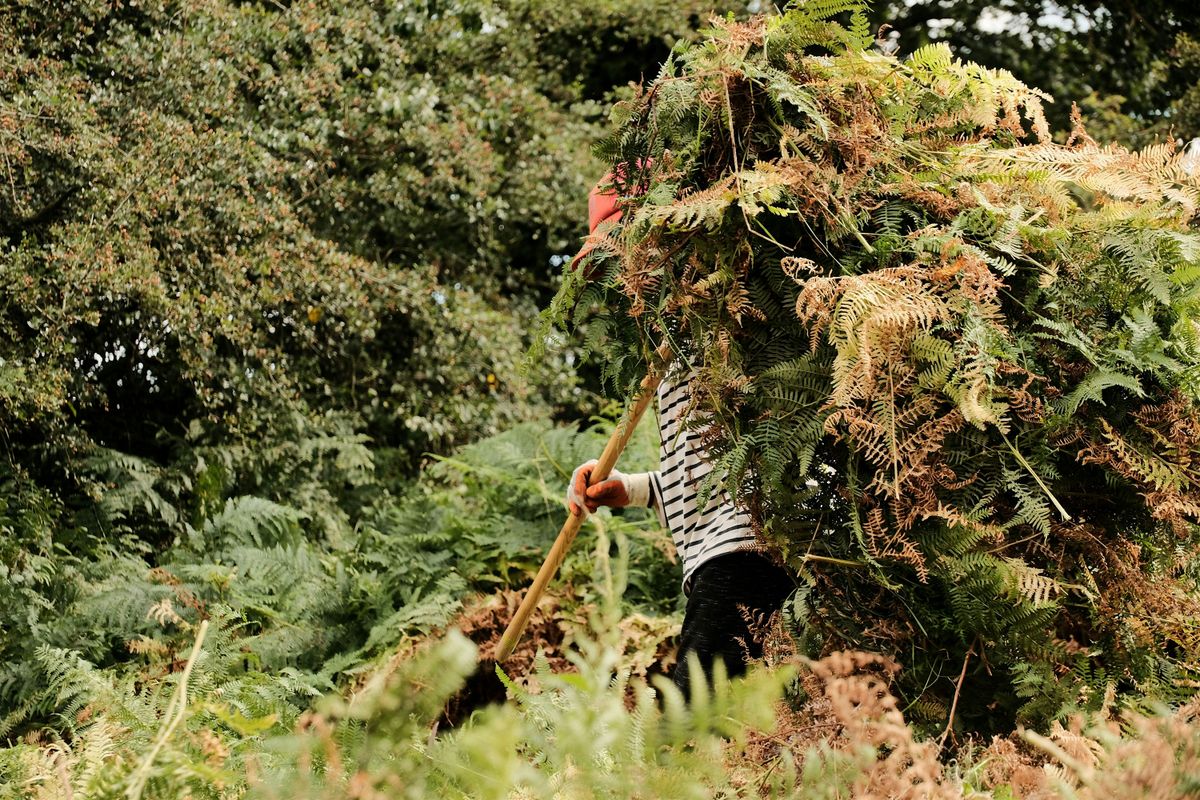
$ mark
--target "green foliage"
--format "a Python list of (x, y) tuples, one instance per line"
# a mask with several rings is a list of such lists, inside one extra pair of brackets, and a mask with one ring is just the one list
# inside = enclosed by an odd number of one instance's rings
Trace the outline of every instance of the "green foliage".
[[(535, 304), (551, 290), (550, 259), (574, 248), (594, 167), (585, 157), (603, 99), (691, 31), (698, 10), (660, 2), (567, 4), (474, 2), (361, 7), (334, 1), (289, 5), (157, 0), (143, 3), (10, 3), (0, 13), (0, 119), (4, 132), (0, 146), (0, 293), (0, 411), (10, 460), (73, 507), (100, 447), (143, 460), (145, 474), (192, 457), (191, 449), (361, 436), (386, 455), (388, 469), (410, 476), (423, 457), (582, 402), (572, 360), (560, 347), (525, 365)], [(142, 493), (153, 525), (172, 500)], [(242, 484), (256, 479), (223, 463), (224, 480)], [(330, 505), (325, 497), (300, 507), (313, 518)]]
[[(348, 542), (365, 479), (375, 470), (368, 442), (397, 482), (412, 474), (422, 458), (576, 402), (574, 372), (560, 349), (526, 368), (534, 290), (505, 276), (544, 273), (550, 253), (565, 250), (576, 221), (552, 193), (554, 176), (584, 191), (586, 163), (572, 154), (591, 135), (589, 116), (571, 109), (583, 95), (560, 96), (540, 70), (502, 80), (481, 76), (477, 42), (487, 37), (475, 6), (445, 16), (428, 9), (351, 9), (332, 3), (286, 8), (214, 1), (201, 3), (8, 4), (0, 14), (0, 108), (3, 181), (0, 234), (0, 411), (6, 459), (102, 547), (120, 551), (112, 525), (141, 540), (133, 552), (158, 552), (234, 494), (263, 495), (292, 506), (309, 521), (305, 531)], [(501, 48), (521, 41), (518, 25), (503, 27)], [(529, 166), (515, 182), (502, 167), (522, 160)], [(431, 252), (432, 243), (454, 241), (462, 250)], [(557, 138), (532, 136), (526, 125), (554, 130)], [(488, 111), (488, 119), (466, 124), (472, 109)], [(393, 108), (397, 98), (411, 98), (413, 108)]]
[[(69, 737), (44, 746), (22, 743), (0, 750), (0, 798), (94, 797), (331, 798), (351, 796), (513, 798), (559, 796), (590, 798), (903, 796), (904, 790), (929, 798), (1014, 798), (1010, 775), (1041, 797), (1189, 797), (1200, 755), (1183, 714), (1127, 718), (1128, 731), (1097, 724), (1083, 731), (1055, 726), (1049, 737), (1027, 732), (1024, 738), (1057, 768), (1043, 771), (1016, 757), (1011, 741), (999, 740), (983, 753), (967, 751), (953, 770), (942, 770), (929, 743), (917, 743), (878, 674), (844, 670), (878, 665), (878, 657), (843, 654), (799, 668), (754, 671), (745, 679), (729, 682), (718, 669), (710, 686), (696, 685), (695, 701), (685, 706), (676, 687), (659, 677), (653, 687), (623, 671), (612, 618), (604, 614), (570, 657), (572, 671), (554, 673), (543, 662), (536, 671), (537, 689), (525, 689), (499, 671), (511, 701), (482, 708), (456, 729), (444, 730), (437, 723), (444, 706), (478, 668), (475, 647), (455, 631), (394, 666), (374, 672), (353, 695), (327, 695), (299, 719), (267, 686), (230, 672), (224, 655), (233, 643), (216, 628), (200, 629), (183, 670), (137, 687), (55, 651), (44, 654), (58, 666), (54, 678), (64, 690), (88, 696), (89, 704)], [(809, 726), (777, 700), (798, 672), (832, 713)], [(834, 730), (814, 738), (812, 728)]]
[(872, 50), (857, 21), (845, 28), (831, 20), (859, 3), (798, 3), (780, 16), (720, 24), (700, 43), (677, 47), (657, 79), (613, 111), (615, 131), (599, 148), (616, 169), (624, 217), (590, 261), (605, 276), (598, 287), (566, 283), (550, 314), (577, 322), (626, 384), (658, 341), (669, 341), (710, 424), (716, 470), (810, 584), (797, 619), (801, 641), (888, 654), (906, 665), (898, 690), (906, 703), (949, 709), (966, 669), (955, 725), (989, 733), (1097, 707), (1110, 693), (1129, 706), (1190, 697), (1200, 650), (1194, 621), (1200, 607), (1194, 575), (1200, 530), (1200, 481), (1191, 467), (1200, 449), (1200, 355), (1194, 322), (1200, 295), (1199, 180), (1169, 145), (1134, 152), (1096, 144), (1077, 126), (1068, 145), (1052, 144), (1041, 93), (1000, 72), (955, 59), (945, 44), (930, 44), (902, 61)]
[[(223, 455), (206, 449), (191, 474), (146, 473), (144, 463), (115, 454), (96, 469), (113, 478), (102, 499), (73, 520), (67, 509), (17, 481), (6, 483), (0, 617), (0, 736), (6, 737), (44, 721), (69, 722), (93, 694), (71, 686), (64, 663), (88, 673), (114, 667), (113, 675), (154, 676), (169, 672), (203, 618), (215, 621), (214, 638), (230, 647), (224, 680), (244, 681), (265, 693), (259, 712), (285, 702), (291, 718), (360, 664), (412, 636), (444, 626), (469, 596), (525, 585), (536, 572), (562, 521), (563, 488), (573, 466), (598, 453), (612, 427), (606, 423), (584, 433), (544, 425), (523, 426), (466, 448), (434, 464), (404, 497), (391, 497), (353, 459), (340, 458), (348, 472), (318, 468), (335, 488), (357, 474), (375, 494), (335, 528), (300, 511), (300, 503), (287, 495), (271, 500), (225, 487), (197, 513), (173, 507), (155, 487), (200, 480)], [(663, 614), (676, 609), (679, 569), (664, 556), (668, 540), (647, 512), (629, 512), (619, 517), (599, 516), (607, 535), (626, 541), (629, 572), (625, 610)], [(573, 601), (584, 606), (599, 600), (591, 581), (592, 535), (585, 532), (561, 573), (578, 587)], [(145, 548), (125, 520), (143, 520), (145, 496), (154, 495), (165, 545), (148, 565)], [(631, 468), (653, 468), (653, 433), (647, 426), (626, 456)], [(311, 479), (299, 495), (310, 498), (319, 481)], [(327, 446), (323, 451), (335, 462), (346, 453)]]
[[(592, 643), (572, 658), (577, 672), (564, 676), (542, 671), (543, 690), (522, 695), (516, 704), (489, 707), (458, 730), (439, 735), (434, 724), (446, 702), (476, 668), (475, 648), (454, 632), (389, 674), (381, 674), (352, 700), (329, 696), (299, 732), (285, 734), (296, 719), (244, 712), (237, 701), (248, 688), (223, 673), (219, 642), (208, 640), (189, 679), (182, 721), (151, 761), (145, 756), (167, 728), (167, 717), (157, 718), (180, 677), (141, 695), (81, 666), (64, 669), (63, 682), (86, 689), (98, 717), (81, 726), (70, 744), (62, 743), (57, 753), (24, 745), (0, 753), (0, 769), (48, 797), (65, 783), (86, 797), (118, 798), (143, 779), (147, 796), (169, 797), (279, 797), (333, 797), (372, 789), (406, 797), (543, 797), (565, 789), (591, 797), (710, 796), (713, 787), (732, 787), (722, 765), (727, 736), (744, 742), (748, 734), (772, 726), (772, 701), (789, 672), (757, 674), (754, 680), (733, 685), (719, 679), (710, 702), (686, 710), (675, 687), (661, 684), (669, 699), (661, 710), (650, 687), (613, 673), (618, 664), (611, 644)], [(625, 704), (630, 692), (636, 699), (632, 713)]]
[[(553, 796), (851, 796), (912, 737), (815, 745), (785, 726), (761, 739), (790, 668), (726, 685), (687, 712), (667, 685), (658, 701), (618, 656), (636, 619), (678, 611), (678, 577), (666, 536), (640, 511), (595, 516), (562, 568), (566, 625), (601, 609), (566, 673), (512, 677), (513, 704), (483, 710), (449, 733), (432, 724), (475, 667), (473, 649), (458, 637), (415, 647), (479, 594), (526, 585), (562, 521), (562, 486), (571, 467), (598, 452), (608, 424), (583, 433), (518, 422), (594, 405), (575, 385), (580, 359), (529, 325), (558, 279), (549, 267), (578, 244), (586, 189), (600, 170), (584, 158), (608, 99), (667, 57), (666, 78), (714, 46), (676, 49), (712, 4), (664, 2), (257, 3), (221, 0), (41, 3), (18, 0), (0, 9), (0, 450), (0, 797)], [(998, 551), (977, 524), (1003, 505), (1011, 532), (1062, 533), (1041, 483), (1059, 480), (1052, 447), (1020, 430), (1003, 443), (966, 428), (967, 444), (1005, 449), (970, 487), (964, 525), (929, 526), (914, 535), (936, 559), (926, 586), (895, 578), (888, 558), (870, 558), (869, 582), (806, 561), (810, 582), (789, 606), (808, 650), (854, 638), (855, 622), (826, 590), (836, 580), (867, 609), (896, 597), (945, 610), (911, 615), (947, 648), (914, 663), (902, 686), (930, 683), (936, 690), (906, 705), (925, 726), (943, 723), (948, 679), (975, 642), (1033, 720), (1144, 691), (1149, 699), (1196, 680), (1181, 661), (1159, 658), (1166, 619), (1173, 653), (1195, 647), (1194, 619), (1135, 600), (1200, 573), (1187, 548), (1128, 516), (1132, 550), (1091, 554), (1098, 574), (1033, 566), (1020, 548)], [(1172, 425), (1121, 416), (1127, 394), (1200, 387), (1189, 359), (1195, 336), (1177, 304), (1197, 273), (1187, 241), (1145, 215), (1123, 230), (1096, 216), (1107, 292), (1121, 312), (1069, 326), (1033, 303), (1047, 338), (1090, 365), (1046, 405), (1058, 415), (1116, 409), (1097, 440), (1126, 467), (1106, 490), (1125, 500), (1152, 486), (1167, 509), (1191, 488)], [(871, 537), (871, 514), (837, 498), (823, 402), (830, 378), (854, 367), (827, 347), (796, 347), (809, 328), (793, 317), (796, 275), (773, 269), (749, 282), (739, 262), (719, 264), (702, 288), (734, 317), (759, 310), (774, 322), (749, 351), (734, 340), (712, 383), (756, 374), (749, 400), (783, 412), (742, 428), (724, 463), (762, 476), (780, 505), (829, 501), (828, 514), (771, 520), (779, 539), (850, 517), (850, 556)], [(914, 251), (939, 258), (959, 235), (1000, 275), (1022, 275), (1032, 256), (1071, 247), (1029, 208), (977, 208), (955, 220), (954, 235), (911, 236), (930, 222), (929, 197), (897, 190), (878, 204), (827, 209), (831, 244), (849, 273), (868, 272)], [(768, 61), (741, 52), (739, 67), (776, 119), (821, 135), (786, 140), (789, 153), (812, 153), (846, 126), (847, 108), (830, 108), (787, 58), (802, 46), (835, 54), (869, 45), (873, 24), (855, 2), (812, 2), (773, 31)], [(777, 175), (743, 172), (742, 184), (684, 198), (684, 174), (651, 185), (642, 222), (721, 233), (744, 211), (771, 237), (796, 200)], [(961, 342), (927, 330), (910, 342), (922, 387), (1001, 416), (1005, 402), (978, 396), (961, 368), (1007, 346), (983, 315), (970, 316)], [(898, 129), (937, 109), (950, 138), (972, 134), (981, 80), (1005, 99), (1008, 84), (979, 71), (947, 86), (948, 52), (923, 48), (908, 67), (930, 84), (918, 103), (898, 97), (880, 123)], [(679, 158), (701, 158), (745, 113), (738, 87), (716, 107), (691, 80), (659, 81), (657, 126)], [(632, 330), (622, 314), (592, 317), (585, 345), (624, 386), (640, 372), (641, 347), (609, 345)], [(1109, 638), (1032, 650), (1029, 631), (1062, 624), (1063, 608)], [(1106, 188), (1074, 165), (1069, 201), (1104, 205)], [(599, 145), (611, 161), (644, 146), (628, 129)], [(655, 446), (646, 430), (622, 465), (652, 469)], [(1186, 786), (1186, 740), (1175, 732), (1153, 753), (1176, 752)], [(1180, 82), (1159, 68), (1141, 71), (1157, 93)], [(947, 193), (931, 157), (914, 179)], [(1131, 93), (1129, 109), (1159, 116), (1160, 101)], [(1146, 582), (1105, 583), (1123, 561)], [(1160, 119), (1188, 125), (1190, 94)], [(605, 286), (591, 286), (582, 305), (609, 302)], [(575, 306), (577, 286), (569, 280), (556, 312)], [(1174, 56), (1184, 68), (1195, 60), (1186, 35)], [(1101, 745), (1134, 765), (1126, 739)], [(995, 181), (1014, 180), (1005, 165), (982, 165)], [(794, 473), (814, 473), (818, 486), (786, 485)], [(1048, 304), (1073, 302), (1050, 281)], [(870, 464), (860, 460), (855, 486), (868, 484)], [(1145, 200), (1144, 183), (1116, 188)], [(542, 356), (519, 369), (530, 343)], [(842, 246), (863, 235), (874, 250)], [(977, 654), (967, 688), (982, 678)]]
[[(949, 44), (955, 52), (986, 66), (1010, 71), (1025, 83), (1046, 88), (1056, 101), (1049, 112), (1057, 127), (1066, 130), (1072, 101), (1088, 99), (1097, 117), (1106, 116), (1123, 142), (1152, 143), (1154, 135), (1189, 138), (1200, 134), (1200, 129), (1175, 104), (1195, 83), (1195, 74), (1181, 54), (1180, 36), (1194, 35), (1200, 23), (1197, 7), (1187, 0), (1154, 0), (1150, 2), (1061, 0), (1049, 5), (1038, 0), (1017, 0), (1000, 4), (987, 0), (957, 0), (951, 10), (934, 0), (883, 0), (871, 4), (870, 17), (875, 26), (891, 25), (885, 36), (905, 54), (933, 41)], [(1111, 114), (1113, 100), (1125, 113)]]

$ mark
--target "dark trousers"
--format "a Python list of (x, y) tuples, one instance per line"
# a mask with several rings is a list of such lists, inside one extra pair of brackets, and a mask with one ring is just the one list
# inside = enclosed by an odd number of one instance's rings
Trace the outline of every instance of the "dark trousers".
[(729, 677), (745, 673), (748, 661), (762, 657), (761, 632), (752, 629), (779, 609), (796, 585), (788, 572), (756, 552), (737, 552), (716, 557), (701, 566), (693, 576), (681, 631), (678, 659), (672, 679), (686, 697), (690, 696), (689, 653), (695, 653), (706, 677), (711, 679), (713, 664), (721, 657)]

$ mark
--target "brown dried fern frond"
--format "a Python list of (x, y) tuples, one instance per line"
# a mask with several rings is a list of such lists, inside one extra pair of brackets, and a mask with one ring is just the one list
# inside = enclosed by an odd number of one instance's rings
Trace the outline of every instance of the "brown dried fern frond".
[[(937, 323), (949, 320), (954, 313), (943, 297), (934, 291), (917, 267), (897, 267), (854, 276), (813, 278), (806, 283), (796, 300), (796, 314), (809, 328), (809, 338), (820, 341), (825, 336), (835, 347), (834, 384), (830, 399), (832, 406), (844, 407), (856, 401), (868, 401), (876, 395), (881, 377), (876, 367), (894, 363), (917, 333), (928, 331)], [(881, 376), (894, 382), (895, 377)]]
[(1038, 170), (1057, 182), (1073, 184), (1102, 196), (1121, 201), (1166, 202), (1178, 205), (1187, 218), (1195, 216), (1200, 205), (1200, 177), (1189, 172), (1183, 154), (1170, 143), (1154, 145), (1136, 153), (1116, 144), (1068, 147), (1051, 143), (1014, 149), (981, 151), (976, 157), (980, 162), (995, 166), (1008, 165)]
[(929, 800), (962, 798), (957, 787), (946, 779), (939, 761), (937, 745), (930, 741), (918, 741), (907, 724), (889, 685), (898, 670), (896, 663), (884, 657), (865, 653), (837, 652), (809, 665), (813, 674), (820, 682), (822, 698), (828, 703), (829, 713), (842, 727), (840, 735), (830, 743), (839, 748), (870, 746), (879, 754), (854, 781), (852, 796), (866, 800)]

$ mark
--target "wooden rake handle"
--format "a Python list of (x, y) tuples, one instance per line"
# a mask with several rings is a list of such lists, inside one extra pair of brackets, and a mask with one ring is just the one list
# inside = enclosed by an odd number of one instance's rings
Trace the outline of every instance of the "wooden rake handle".
[[(583, 514), (570, 513), (560, 531), (544, 562), (497, 646), (495, 658), (497, 662), (503, 662), (512, 654), (548, 584), (562, 563), (585, 518)], [(653, 364), (642, 381), (634, 402), (609, 439), (597, 464), (590, 474), (589, 485), (594, 485), (607, 479), (645, 412), (653, 400), (670, 356), (670, 350), (664, 342), (656, 354), (661, 364)]]

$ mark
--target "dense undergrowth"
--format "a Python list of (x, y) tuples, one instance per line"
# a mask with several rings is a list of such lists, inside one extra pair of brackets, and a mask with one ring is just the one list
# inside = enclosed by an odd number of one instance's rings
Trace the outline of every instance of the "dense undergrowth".
[[(599, 514), (566, 563), (554, 623), (567, 633), (552, 653), (528, 641), (505, 675), (510, 701), (469, 710), (449, 728), (444, 713), (481, 667), (477, 645), (456, 631), (489, 602), (471, 599), (506, 583), (506, 573), (526, 578), (556, 530), (564, 465), (599, 446), (604, 433), (522, 428), (459, 452), (430, 470), (412, 496), (378, 512), (352, 547), (325, 551), (288, 537), (285, 508), (248, 516), (249, 499), (220, 510), (193, 543), (181, 543), (158, 568), (131, 562), (113, 579), (89, 585), (80, 575), (77, 600), (61, 610), (66, 637), (112, 643), (121, 654), (32, 641), (28, 661), (43, 692), (5, 720), (8, 745), (0, 750), (0, 798), (284, 798), (895, 797), (1185, 797), (1194, 795), (1200, 745), (1188, 708), (1154, 717), (1062, 726), (1006, 739), (963, 742), (948, 766), (937, 742), (917, 737), (888, 688), (900, 667), (876, 655), (838, 653), (814, 663), (798, 658), (788, 635), (775, 632), (763, 667), (730, 684), (717, 674), (711, 693), (689, 707), (663, 677), (646, 680), (646, 657), (672, 629), (678, 574), (662, 549), (666, 539), (645, 518)], [(631, 461), (647, 466), (653, 443), (645, 436)], [(358, 598), (351, 611), (329, 611), (343, 598)], [(451, 541), (458, 557), (445, 563)]]
[[(110, 666), (134, 684), (169, 674), (178, 666), (202, 619), (211, 622), (210, 653), (225, 648), (216, 674), (254, 686), (239, 713), (270, 713), (274, 703), (290, 709), (284, 717), (297, 715), (309, 701), (410, 636), (445, 625), (469, 596), (523, 584), (536, 569), (555, 533), (561, 512), (560, 489), (569, 467), (602, 447), (601, 428), (587, 433), (525, 425), (462, 450), (430, 467), (414, 490), (398, 500), (384, 494), (362, 509), (350, 538), (333, 541), (302, 535), (303, 511), (253, 494), (229, 498), (186, 526), (186, 532), (150, 562), (135, 546), (122, 551), (96, 542), (88, 550), (29, 546), (57, 520), (47, 508), (42, 516), (8, 513), (9, 544), (26, 543), (4, 583), (5, 658), (0, 673), (0, 736), (8, 737), (44, 727), (67, 730), (92, 701), (87, 674)], [(638, 530), (638, 523), (620, 520), (616, 529), (630, 531), (634, 545), (634, 578), (625, 599), (630, 608), (662, 612), (674, 607), (674, 580), (659, 537)], [(105, 487), (103, 510), (110, 521), (155, 501), (163, 514), (175, 509), (148, 491), (146, 475), (127, 471)], [(572, 595), (582, 604), (592, 600), (586, 546), (569, 560), (563, 576), (579, 585)]]
[[(429, 467), (413, 490), (399, 500), (384, 496), (362, 510), (351, 539), (334, 543), (301, 535), (301, 511), (260, 497), (240, 496), (217, 505), (151, 563), (135, 550), (79, 553), (27, 550), (5, 584), (5, 624), (6, 634), (0, 738), (12, 744), (0, 757), (9, 793), (32, 785), (25, 766), (60, 750), (71, 753), (70, 777), (84, 794), (103, 793), (102, 785), (121, 786), (170, 714), (165, 712), (173, 686), (187, 680), (191, 687), (181, 760), (201, 737), (203, 747), (254, 751), (261, 736), (290, 732), (316, 699), (364, 681), (390, 659), (413, 650), (419, 641), (482, 603), (474, 598), (527, 582), (556, 533), (562, 512), (561, 489), (570, 467), (602, 448), (606, 427), (581, 433), (547, 426), (523, 426), (461, 450)], [(678, 574), (665, 552), (667, 539), (645, 512), (609, 518), (601, 535), (618, 538), (629, 578), (619, 606), (647, 636), (669, 634), (670, 624), (639, 626), (637, 620), (668, 616), (675, 610)], [(592, 585), (595, 536), (586, 536), (565, 563), (559, 602), (566, 617), (586, 619), (604, 587)], [(143, 476), (126, 474), (106, 488), (106, 514), (147, 502)], [(54, 521), (48, 509), (43, 517), (11, 514), (5, 522), (29, 535)], [(208, 777), (217, 783), (244, 781), (246, 764), (237, 759)], [(653, 464), (653, 444), (643, 436), (630, 461)], [(194, 668), (183, 669), (202, 626), (207, 632)], [(428, 708), (440, 712), (449, 695), (435, 692)], [(454, 690), (473, 668), (445, 679)], [(521, 657), (530, 664), (536, 643), (528, 642)], [(631, 652), (645, 644), (627, 636)], [(462, 664), (462, 647), (450, 662)]]

